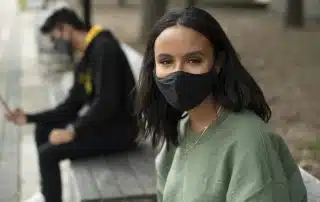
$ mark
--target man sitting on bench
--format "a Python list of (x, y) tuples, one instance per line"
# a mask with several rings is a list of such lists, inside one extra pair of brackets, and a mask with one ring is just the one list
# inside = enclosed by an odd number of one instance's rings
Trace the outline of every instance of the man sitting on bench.
[[(39, 159), (42, 192), (37, 194), (26, 201), (33, 202), (62, 202), (62, 191), (59, 164), (60, 160), (82, 158), (112, 153), (129, 149), (133, 147), (137, 134), (136, 118), (133, 114), (134, 91), (135, 81), (128, 61), (117, 40), (110, 31), (103, 30), (98, 26), (93, 26), (90, 30), (86, 29), (85, 25), (71, 9), (63, 8), (56, 11), (49, 17), (41, 28), (42, 34), (49, 34), (53, 40), (63, 40), (75, 49), (83, 53), (81, 60), (77, 63), (74, 74), (74, 83), (66, 99), (54, 109), (32, 114), (26, 113), (19, 108), (6, 115), (7, 119), (18, 125), (23, 125), (27, 123), (36, 123), (35, 137)], [(87, 111), (79, 117), (78, 113), (85, 104), (89, 106)]]

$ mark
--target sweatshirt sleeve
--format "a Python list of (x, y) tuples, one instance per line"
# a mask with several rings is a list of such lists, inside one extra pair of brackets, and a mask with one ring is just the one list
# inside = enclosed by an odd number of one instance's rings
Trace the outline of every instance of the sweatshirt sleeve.
[(121, 100), (121, 79), (119, 61), (122, 57), (119, 57), (120, 48), (118, 44), (112, 40), (105, 40), (95, 47), (90, 53), (93, 58), (89, 59), (90, 64), (87, 65), (93, 65), (94, 72), (95, 88), (95, 95), (92, 104), (87, 112), (82, 116), (75, 122), (74, 127), (76, 134), (79, 134), (84, 131), (88, 130), (98, 123), (107, 122), (113, 119), (117, 116), (119, 116), (117, 113), (121, 105), (120, 98)]
[[(305, 188), (302, 180), (292, 182), (290, 179), (293, 176), (287, 176), (287, 168), (284, 167), (280, 158), (281, 155), (280, 150), (277, 150), (270, 138), (268, 134), (257, 131), (254, 135), (246, 136), (249, 138), (244, 138), (233, 145), (232, 151), (230, 156), (232, 156), (231, 177), (226, 198), (228, 202), (238, 202), (242, 201), (253, 202), (307, 202)], [(299, 172), (297, 165), (293, 162), (290, 169)], [(293, 199), (290, 192), (294, 190), (300, 193)], [(286, 153), (287, 156), (292, 158), (290, 153)]]
[(56, 106), (55, 108), (40, 112), (36, 113), (31, 113), (27, 114), (27, 119), (28, 123), (36, 123), (40, 122), (44, 123), (65, 122), (69, 122), (76, 119), (78, 111), (80, 110), (83, 105), (83, 101), (81, 98), (81, 89), (77, 83), (75, 81), (72, 87), (69, 91), (67, 98), (61, 103)]

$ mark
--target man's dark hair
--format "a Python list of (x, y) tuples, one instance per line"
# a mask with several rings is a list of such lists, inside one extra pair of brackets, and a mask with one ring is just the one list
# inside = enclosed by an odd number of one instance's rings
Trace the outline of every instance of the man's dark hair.
[(40, 29), (40, 31), (44, 34), (46, 34), (50, 32), (56, 27), (63, 24), (67, 24), (71, 25), (74, 29), (81, 30), (87, 30), (87, 29), (84, 23), (77, 15), (74, 11), (68, 8), (63, 8), (56, 10), (53, 14), (48, 17), (45, 22)]

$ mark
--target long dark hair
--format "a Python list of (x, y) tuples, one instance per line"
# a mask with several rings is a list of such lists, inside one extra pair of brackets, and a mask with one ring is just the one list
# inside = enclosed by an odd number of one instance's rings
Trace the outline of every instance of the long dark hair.
[(242, 65), (235, 50), (220, 25), (210, 14), (203, 10), (193, 7), (189, 8), (174, 10), (167, 13), (156, 23), (151, 32), (148, 40), (138, 84), (137, 104), (136, 108), (140, 124), (141, 133), (144, 138), (152, 138), (153, 147), (164, 140), (178, 146), (178, 135), (177, 126), (183, 114), (169, 105), (158, 89), (153, 78), (153, 71), (155, 67), (154, 47), (155, 41), (162, 31), (170, 27), (177, 25), (181, 25), (199, 32), (209, 40), (214, 48), (214, 59), (219, 62), (220, 69), (218, 77), (218, 85), (214, 94), (217, 103), (223, 106), (224, 108), (234, 112), (239, 112), (245, 109), (252, 111), (264, 121), (268, 122), (271, 116), (271, 111), (260, 88), (251, 76)]

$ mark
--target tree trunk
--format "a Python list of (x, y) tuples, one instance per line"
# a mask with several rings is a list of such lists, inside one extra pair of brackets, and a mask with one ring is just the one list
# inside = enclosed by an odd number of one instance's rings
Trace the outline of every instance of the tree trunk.
[(124, 7), (126, 4), (126, 0), (118, 0), (118, 6), (120, 7)]
[(197, 2), (197, 0), (185, 0), (185, 3), (187, 7), (195, 6)]
[(148, 36), (150, 31), (154, 25), (157, 20), (162, 16), (163, 16), (166, 11), (168, 0), (143, 0), (142, 5), (142, 14), (141, 16), (142, 20), (140, 32), (140, 40), (141, 42), (145, 42)]
[(287, 0), (287, 4), (286, 17), (286, 25), (290, 27), (303, 27), (304, 23), (304, 11), (303, 0)]
[(91, 16), (92, 12), (91, 13), (92, 9), (92, 4), (91, 0), (82, 0), (82, 4), (83, 14), (84, 22), (86, 26), (87, 29), (90, 29), (91, 27), (91, 20), (92, 14)]

